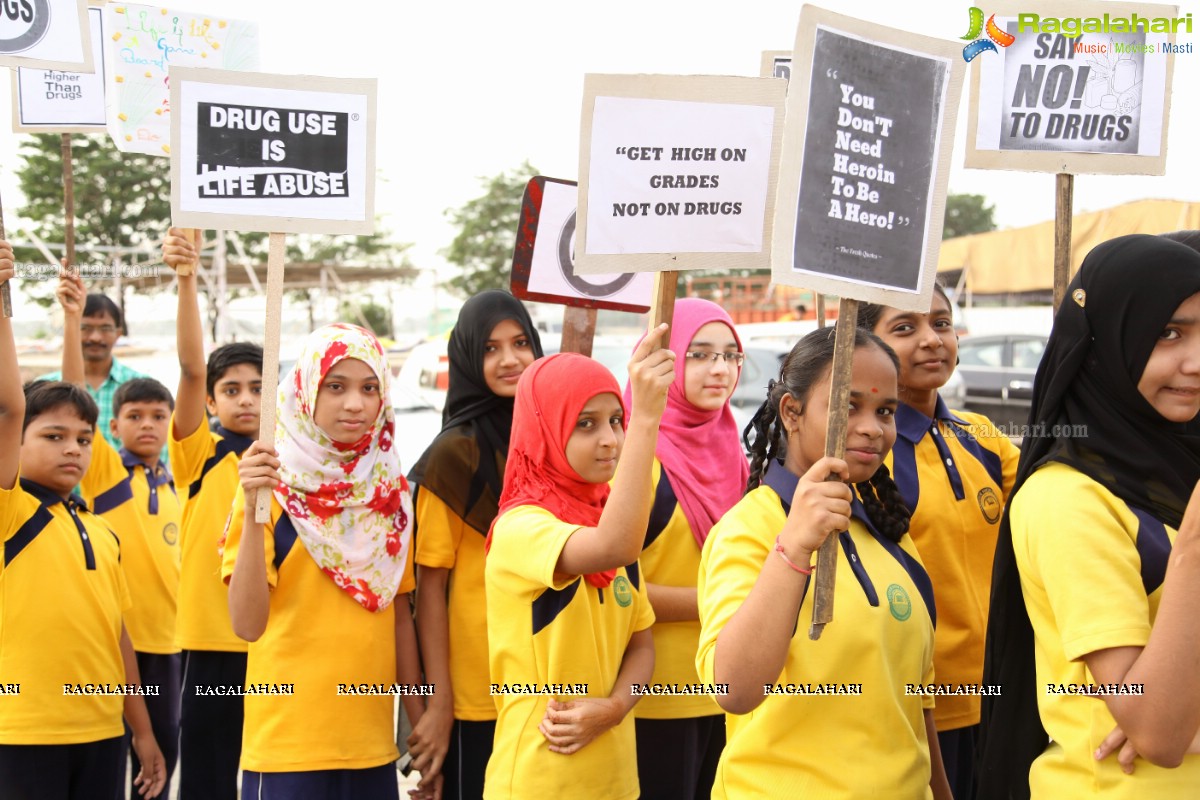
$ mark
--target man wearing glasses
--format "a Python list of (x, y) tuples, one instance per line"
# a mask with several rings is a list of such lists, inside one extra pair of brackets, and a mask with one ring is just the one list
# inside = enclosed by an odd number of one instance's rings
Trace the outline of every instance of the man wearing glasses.
[[(81, 328), (85, 375), (85, 387), (100, 408), (96, 428), (117, 450), (122, 446), (121, 442), (111, 430), (112, 402), (115, 391), (124, 382), (134, 378), (150, 377), (120, 363), (112, 354), (113, 348), (122, 331), (122, 314), (117, 304), (104, 295), (95, 293), (87, 295), (82, 319)], [(42, 376), (41, 380), (61, 380), (61, 371)]]

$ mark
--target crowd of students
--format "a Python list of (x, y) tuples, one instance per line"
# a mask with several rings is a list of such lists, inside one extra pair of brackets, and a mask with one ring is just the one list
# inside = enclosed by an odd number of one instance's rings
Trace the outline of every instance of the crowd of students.
[[(958, 360), (952, 303), (939, 288), (927, 314), (865, 305), (855, 334), (844, 459), (824, 456), (835, 338), (826, 328), (796, 342), (741, 437), (728, 406), (745, 356), (735, 324), (717, 304), (688, 298), (634, 346), (625, 388), (598, 362), (569, 352), (547, 357), (523, 304), (504, 292), (484, 292), (465, 303), (449, 342), (450, 381), (442, 429), (406, 477), (396, 452), (386, 353), (371, 332), (341, 323), (314, 330), (277, 390), (274, 444), (259, 442), (262, 348), (238, 342), (204, 353), (192, 242), (173, 228), (163, 244), (164, 263), (177, 270), (180, 383), (175, 395), (151, 377), (95, 387), (83, 338), (101, 308), (66, 270), (56, 292), (65, 320), (62, 374), (22, 387), (10, 320), (0, 322), (0, 797), (123, 798), (129, 754), (132, 795), (165, 796), (175, 775), (182, 800), (239, 797), (267, 798), (397, 798), (396, 697), (414, 726), (406, 742), (420, 779), (413, 798), (836, 798), (1193, 797), (1200, 786), (1200, 630), (1196, 626), (1200, 536), (1200, 233), (1125, 236), (1096, 247), (1070, 285), (1037, 374), (1030, 430), (1020, 451), (983, 416), (947, 408), (939, 394)], [(817, 641), (808, 637), (815, 553), (830, 535), (839, 540), (834, 620)], [(15, 275), (11, 248), (0, 240), (0, 284)], [(253, 512), (259, 492), (271, 495), (267, 523)], [(96, 426), (105, 411), (114, 444)]]

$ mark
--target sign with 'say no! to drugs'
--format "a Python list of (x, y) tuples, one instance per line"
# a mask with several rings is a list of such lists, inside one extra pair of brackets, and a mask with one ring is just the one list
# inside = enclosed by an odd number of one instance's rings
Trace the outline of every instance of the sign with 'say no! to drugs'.
[(175, 224), (189, 227), (263, 231), (365, 234), (373, 232), (374, 156), (376, 81), (271, 75), (190, 68), (172, 68), (172, 213)]

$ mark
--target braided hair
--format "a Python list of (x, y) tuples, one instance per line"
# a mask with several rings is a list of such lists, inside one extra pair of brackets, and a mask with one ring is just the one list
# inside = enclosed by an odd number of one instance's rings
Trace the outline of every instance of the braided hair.
[[(753, 416), (743, 435), (743, 441), (752, 457), (747, 492), (759, 486), (769, 462), (786, 458), (786, 437), (779, 413), (780, 403), (785, 395), (791, 395), (803, 408), (813, 386), (823, 379), (831, 367), (834, 353), (835, 328), (815, 330), (799, 340), (783, 361), (778, 379), (769, 381), (767, 398)], [(871, 523), (889, 540), (898, 541), (908, 529), (911, 512), (905, 505), (898, 488), (886, 467), (882, 465), (871, 477), (855, 486)], [(879, 337), (860, 327), (855, 330), (854, 348), (876, 347), (886, 354), (898, 371), (899, 363), (895, 353)]]

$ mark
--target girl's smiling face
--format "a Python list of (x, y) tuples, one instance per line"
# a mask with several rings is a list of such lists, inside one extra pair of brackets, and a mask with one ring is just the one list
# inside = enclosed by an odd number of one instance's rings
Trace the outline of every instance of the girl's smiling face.
[(565, 455), (568, 463), (582, 479), (591, 483), (606, 483), (613, 478), (625, 438), (621, 400), (614, 393), (604, 393), (592, 397), (580, 412), (574, 428), (565, 446)]
[(1137, 384), (1138, 391), (1162, 417), (1172, 422), (1180, 423), (1189, 422), (1200, 413), (1200, 292), (1185, 300), (1177, 309), (1159, 337)]
[[(896, 368), (888, 356), (879, 346), (859, 346), (854, 350), (845, 459), (848, 466), (851, 483), (858, 483), (871, 479), (894, 444), (896, 437), (895, 413), (899, 402)], [(813, 385), (803, 406), (789, 393), (781, 401), (780, 416), (787, 431), (788, 447), (785, 464), (795, 475), (804, 475), (825, 453), (826, 430), (828, 424), (831, 368), (826, 370), (822, 379)]]
[(894, 350), (900, 362), (900, 386), (919, 391), (937, 390), (946, 384), (954, 370), (958, 354), (958, 343), (953, 324), (952, 309), (943, 293), (935, 291), (931, 308), (928, 314), (886, 308), (872, 331)]
[[(706, 411), (712, 411), (720, 409), (733, 392), (740, 374), (740, 365), (723, 358), (724, 353), (739, 353), (737, 342), (729, 326), (722, 322), (709, 322), (698, 329), (687, 348), (687, 353), (704, 353), (710, 357), (703, 360), (686, 355), (684, 365), (684, 395), (693, 406)], [(716, 353), (723, 355), (715, 360), (711, 356)]]
[(535, 359), (532, 344), (521, 325), (514, 320), (508, 319), (500, 322), (494, 327), (484, 345), (483, 372), (488, 388), (495, 394), (502, 397), (515, 397), (520, 376)]
[(377, 419), (382, 407), (381, 385), (379, 379), (368, 365), (359, 359), (344, 358), (332, 366), (324, 377), (318, 391), (313, 412), (313, 421), (332, 440), (341, 444), (354, 444), (369, 431)]

